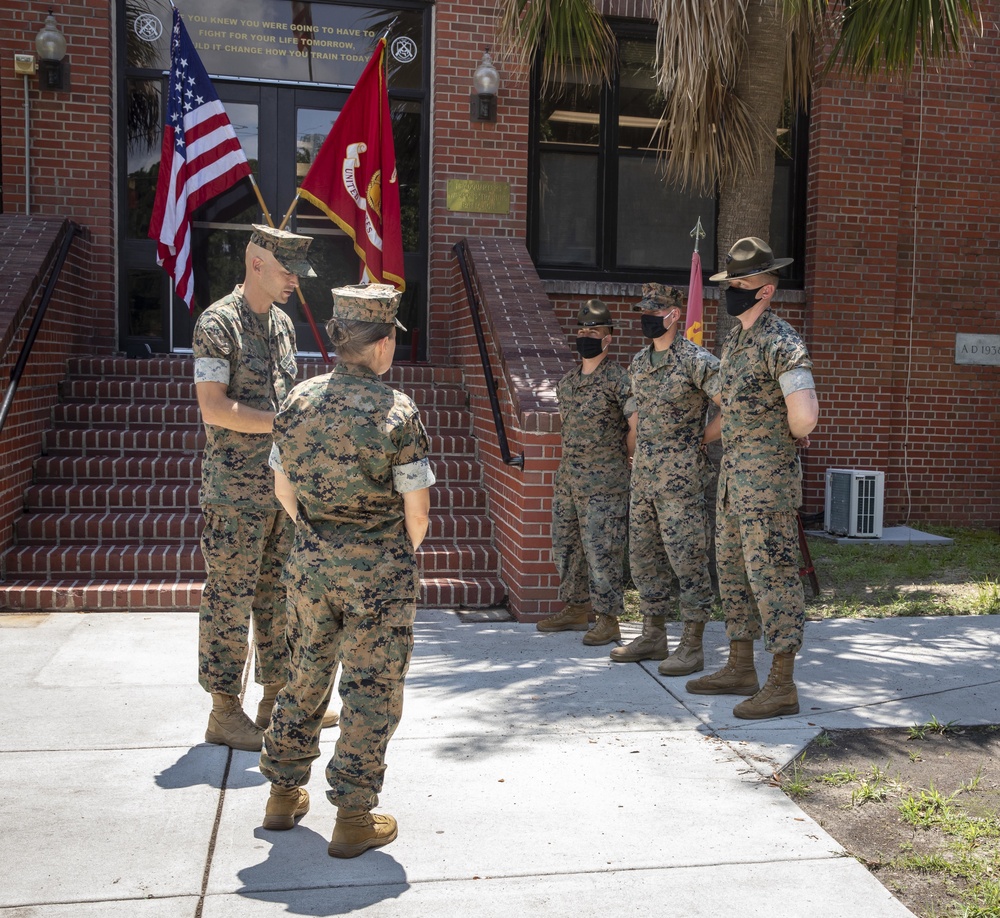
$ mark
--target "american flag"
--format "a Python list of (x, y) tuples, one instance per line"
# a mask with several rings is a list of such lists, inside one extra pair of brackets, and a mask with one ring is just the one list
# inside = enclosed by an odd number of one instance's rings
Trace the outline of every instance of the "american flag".
[(163, 134), (159, 172), (149, 236), (157, 241), (157, 261), (173, 278), (177, 295), (193, 309), (193, 283), (191, 259), (191, 216), (198, 207), (251, 174), (251, 169), (233, 128), (183, 24), (179, 11), (175, 7), (173, 14), (167, 116)]

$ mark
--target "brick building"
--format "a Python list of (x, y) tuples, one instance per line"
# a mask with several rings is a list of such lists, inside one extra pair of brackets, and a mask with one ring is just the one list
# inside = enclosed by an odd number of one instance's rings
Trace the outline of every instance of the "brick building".
[[(390, 27), (390, 89), (403, 194), (409, 335), (400, 342), (393, 381), (415, 388), (436, 425), (444, 477), (437, 534), (424, 554), (425, 602), (448, 605), (504, 603), (527, 619), (555, 610), (556, 581), (549, 554), (549, 504), (559, 445), (555, 382), (574, 363), (572, 318), (582, 299), (601, 296), (619, 320), (613, 356), (625, 364), (642, 342), (629, 308), (647, 279), (686, 285), (694, 218), (710, 230), (701, 250), (707, 275), (715, 260), (715, 201), (663, 186), (650, 147), (656, 97), (652, 74), (655, 33), (648, 2), (602, 0), (619, 41), (620, 68), (609, 88), (567, 83), (540, 95), (531, 78), (494, 51), (501, 82), (494, 121), (471, 120), (471, 77), (494, 34), (493, 10), (471, 2), (292, 3), (287, 0), (176, 0), (244, 146), (269, 209), (279, 218), (385, 25)], [(37, 76), (15, 72), (14, 55), (31, 55), (49, 5), (0, 0), (0, 145), (3, 372), (12, 369), (65, 241), (67, 258), (1, 436), (0, 551), (5, 549), (1, 608), (186, 606), (197, 602), (197, 418), (187, 380), (191, 321), (156, 262), (146, 231), (158, 159), (169, 6), (159, 0), (66, 2), (54, 11), (67, 43), (67, 89), (41, 89)], [(996, 527), (1000, 522), (1000, 376), (997, 274), (1000, 267), (998, 1), (980, 7), (987, 27), (964, 60), (897, 84), (854, 85), (833, 78), (816, 87), (809, 115), (788, 124), (778, 158), (771, 240), (776, 253), (797, 258), (780, 293), (780, 312), (803, 332), (814, 359), (822, 416), (804, 460), (806, 512), (823, 510), (826, 468), (875, 469), (885, 472), (885, 522)], [(224, 195), (198, 216), (195, 264), (198, 302), (210, 302), (240, 279), (244, 224), (263, 218), (248, 187)], [(304, 289), (320, 321), (330, 286), (354, 280), (349, 239), (300, 205), (291, 225), (315, 236), (323, 281)], [(111, 502), (97, 491), (163, 475), (157, 517), (133, 495)], [(511, 461), (505, 461), (475, 331), (474, 313), (481, 326)], [(322, 371), (310, 330), (299, 322), (304, 372)], [(716, 299), (706, 290), (706, 345), (713, 346)], [(170, 436), (159, 420), (175, 401)], [(72, 404), (86, 398), (97, 405), (82, 415)], [(107, 401), (143, 401), (113, 412)], [(111, 429), (82, 436), (104, 418)]]

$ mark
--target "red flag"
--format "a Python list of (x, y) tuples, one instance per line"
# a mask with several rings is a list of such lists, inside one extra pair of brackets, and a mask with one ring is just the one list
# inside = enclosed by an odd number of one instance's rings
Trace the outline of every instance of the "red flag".
[(233, 128), (183, 24), (179, 11), (175, 8), (173, 12), (167, 118), (164, 129), (157, 185), (149, 236), (157, 241), (157, 261), (173, 278), (177, 293), (192, 309), (193, 289), (190, 218), (197, 208), (251, 174), (251, 169)]
[(386, 41), (383, 37), (326, 138), (299, 189), (299, 195), (314, 204), (351, 237), (366, 274), (372, 282), (394, 284), (400, 291), (405, 289), (399, 191), (384, 65)]
[(701, 261), (699, 252), (696, 247), (693, 252), (689, 283), (685, 337), (701, 347), (703, 341), (703, 283)]

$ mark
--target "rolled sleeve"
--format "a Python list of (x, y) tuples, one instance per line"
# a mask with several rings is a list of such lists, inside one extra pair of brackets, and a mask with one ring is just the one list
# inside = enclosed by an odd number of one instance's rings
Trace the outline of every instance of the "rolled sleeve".
[(279, 449), (277, 443), (273, 443), (271, 449), (268, 461), (269, 466), (275, 471), (285, 475), (282, 464)]
[(194, 383), (215, 382), (228, 386), (230, 379), (230, 365), (228, 360), (220, 358), (200, 357), (195, 359), (194, 372)]
[(436, 478), (431, 468), (429, 459), (425, 457), (414, 462), (393, 466), (392, 470), (394, 490), (398, 493), (402, 494), (430, 487), (436, 482)]
[(808, 389), (815, 389), (815, 384), (811, 370), (807, 368), (798, 368), (786, 372), (780, 375), (778, 380), (783, 396), (787, 398), (791, 394), (797, 391)]

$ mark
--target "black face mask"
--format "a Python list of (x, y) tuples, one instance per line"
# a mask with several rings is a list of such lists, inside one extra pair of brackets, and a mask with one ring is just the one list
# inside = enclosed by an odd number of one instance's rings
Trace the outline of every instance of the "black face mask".
[(738, 316), (752, 308), (758, 303), (757, 296), (760, 288), (750, 289), (744, 289), (730, 286), (725, 290), (726, 304), (726, 310), (729, 315), (734, 317)]
[(641, 327), (643, 335), (647, 338), (654, 339), (659, 337), (665, 334), (667, 330), (664, 324), (664, 316), (643, 314), (641, 317)]
[(576, 338), (576, 349), (580, 356), (584, 358), (591, 358), (599, 356), (603, 350), (603, 339), (598, 338), (584, 337), (581, 336)]

